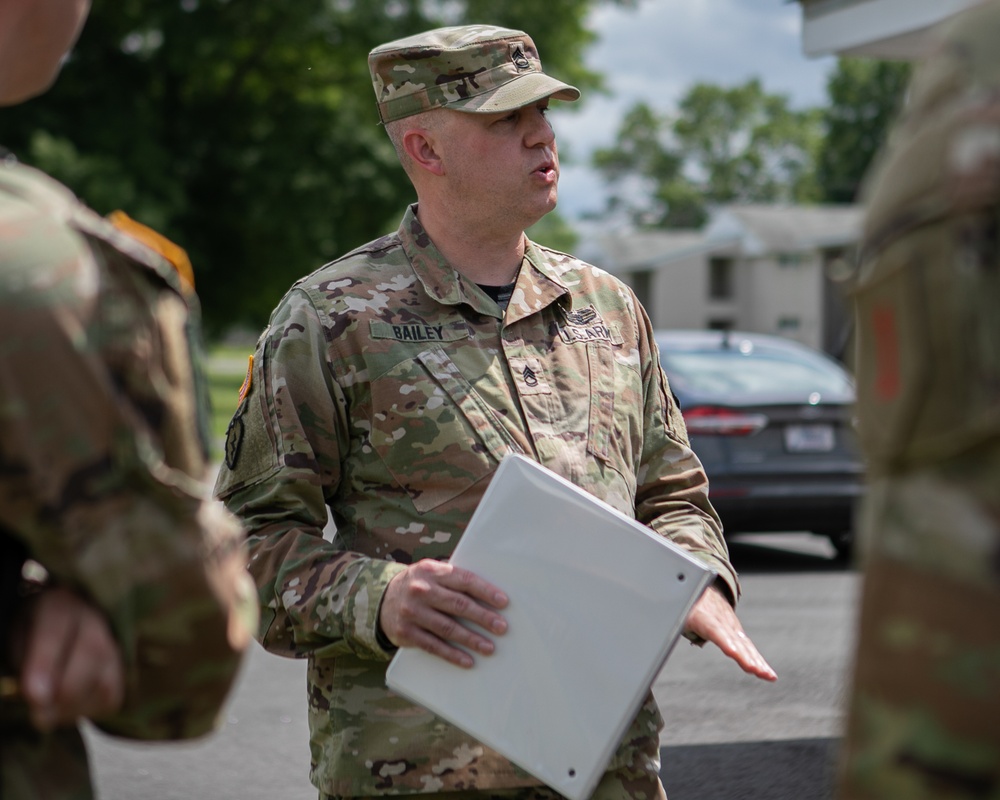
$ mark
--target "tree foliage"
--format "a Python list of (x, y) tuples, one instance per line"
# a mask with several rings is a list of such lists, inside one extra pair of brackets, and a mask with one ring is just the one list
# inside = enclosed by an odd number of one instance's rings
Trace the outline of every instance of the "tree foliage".
[(855, 202), (862, 179), (902, 104), (912, 68), (908, 63), (841, 58), (827, 83), (828, 104), (821, 108), (793, 111), (784, 96), (767, 93), (756, 79), (732, 88), (701, 83), (693, 86), (681, 100), (674, 114), (659, 113), (645, 104), (638, 104), (625, 115), (613, 146), (595, 152), (593, 163), (614, 190), (609, 211), (624, 214), (638, 224), (667, 227), (697, 227), (703, 223), (711, 206), (718, 203), (789, 201)]
[(828, 81), (827, 88), (829, 103), (822, 111), (825, 134), (818, 156), (817, 180), (822, 189), (823, 199), (829, 202), (853, 202), (870, 163), (884, 141), (890, 124), (901, 108), (911, 73), (911, 65), (906, 62), (893, 62), (854, 58), (840, 58)]
[(483, 21), (528, 30), (538, 45), (548, 71), (583, 88), (599, 86), (599, 77), (583, 68), (581, 53), (595, 36), (584, 27), (587, 13), (599, 0), (505, 0), (504, 4), (479, 0), (254, 0), (96, 0), (85, 30), (54, 89), (41, 98), (0, 112), (5, 144), (27, 162), (55, 175), (101, 213), (120, 207), (180, 243), (192, 256), (207, 323), (215, 331), (241, 323), (257, 329), (291, 281), (359, 244), (395, 228), (412, 191), (379, 124), (367, 68), (367, 52), (377, 44), (439, 25)]
[(642, 224), (667, 227), (693, 227), (702, 224), (711, 205), (725, 202), (808, 201), (817, 197), (811, 169), (820, 133), (818, 112), (792, 110), (785, 96), (767, 93), (758, 80), (753, 79), (731, 89), (704, 83), (695, 84), (682, 98), (674, 115), (660, 114), (644, 104), (638, 104), (626, 114), (613, 147), (596, 151), (593, 163), (617, 191), (611, 204)]

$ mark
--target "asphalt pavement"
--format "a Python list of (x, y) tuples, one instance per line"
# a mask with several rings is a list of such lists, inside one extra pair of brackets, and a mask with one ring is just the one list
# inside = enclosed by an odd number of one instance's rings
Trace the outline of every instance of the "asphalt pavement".
[(738, 612), (746, 631), (780, 676), (774, 685), (744, 675), (713, 647), (695, 648), (679, 642), (653, 687), (666, 723), (661, 739), (662, 776), (670, 800), (827, 800), (833, 796), (834, 769), (843, 730), (845, 697), (852, 650), (859, 575), (836, 561), (828, 541), (807, 534), (738, 536), (730, 545), (732, 561), (741, 575), (743, 593)]
[[(681, 639), (652, 688), (667, 724), (661, 736), (662, 776), (670, 800), (822, 800), (832, 798), (833, 770), (842, 731), (844, 694), (853, 638), (858, 575), (835, 561), (826, 540), (797, 534), (742, 537), (731, 544), (733, 561), (740, 572), (745, 592), (738, 611), (748, 633), (779, 674), (779, 681), (772, 685), (745, 675), (711, 646), (697, 648)], [(304, 663), (272, 656), (254, 645), (225, 710), (218, 733), (197, 742), (161, 744), (123, 742), (86, 729), (99, 796), (103, 800), (305, 800), (317, 797), (308, 779), (309, 758)]]

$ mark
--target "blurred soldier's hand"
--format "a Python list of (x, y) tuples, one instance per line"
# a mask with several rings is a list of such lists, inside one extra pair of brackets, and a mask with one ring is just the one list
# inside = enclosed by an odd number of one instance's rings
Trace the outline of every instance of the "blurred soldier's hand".
[(14, 663), (20, 662), (21, 692), (27, 705), (32, 723), (40, 730), (47, 731), (59, 726), (72, 724), (81, 718), (100, 718), (119, 710), (124, 696), (124, 672), (119, 650), (103, 615), (88, 602), (67, 588), (47, 587), (34, 597), (20, 633)]
[(687, 619), (686, 630), (718, 646), (725, 655), (733, 659), (746, 672), (768, 681), (777, 681), (777, 675), (744, 632), (733, 608), (722, 592), (716, 586), (710, 586), (694, 606)]
[(391, 643), (399, 647), (417, 647), (461, 667), (470, 668), (474, 663), (470, 654), (452, 645), (459, 645), (479, 654), (488, 655), (495, 649), (492, 640), (459, 624), (458, 619), (466, 620), (493, 634), (503, 634), (507, 628), (506, 620), (493, 609), (501, 609), (509, 603), (506, 595), (496, 587), (469, 571), (440, 561), (428, 559), (414, 563), (391, 580), (384, 594), (379, 620), (382, 631)]

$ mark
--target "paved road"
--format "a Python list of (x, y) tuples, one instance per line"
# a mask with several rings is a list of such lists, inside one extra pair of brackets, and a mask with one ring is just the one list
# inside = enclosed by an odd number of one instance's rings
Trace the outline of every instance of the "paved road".
[[(779, 683), (771, 685), (747, 677), (710, 647), (699, 649), (680, 642), (653, 687), (667, 723), (662, 739), (665, 785), (671, 800), (825, 800), (830, 797), (831, 770), (841, 730), (843, 693), (853, 631), (858, 575), (837, 565), (825, 540), (806, 535), (745, 537), (732, 543), (732, 556), (743, 578), (745, 596), (739, 611), (748, 632), (779, 673)], [(124, 743), (87, 730), (100, 797), (104, 800), (310, 800), (317, 795), (307, 780), (308, 756), (303, 664), (270, 656), (255, 647), (243, 670), (219, 733), (197, 743), (158, 745)]]
[(844, 692), (853, 638), (858, 576), (834, 562), (832, 547), (824, 540), (804, 534), (791, 536), (746, 536), (731, 544), (731, 556), (741, 575), (744, 593), (739, 612), (745, 629), (780, 676), (776, 684), (768, 684), (744, 675), (716, 651), (678, 645), (653, 688), (667, 723), (662, 736), (663, 778), (670, 800), (825, 800), (831, 796), (832, 768), (842, 729)]

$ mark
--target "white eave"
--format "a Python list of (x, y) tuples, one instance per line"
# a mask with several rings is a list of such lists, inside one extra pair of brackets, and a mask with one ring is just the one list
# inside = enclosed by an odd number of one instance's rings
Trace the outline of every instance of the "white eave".
[(957, 13), (982, 1), (978, 0), (802, 0), (803, 16), (802, 34), (803, 50), (807, 56), (838, 55), (868, 56), (890, 59), (920, 59), (933, 47), (935, 26)]

